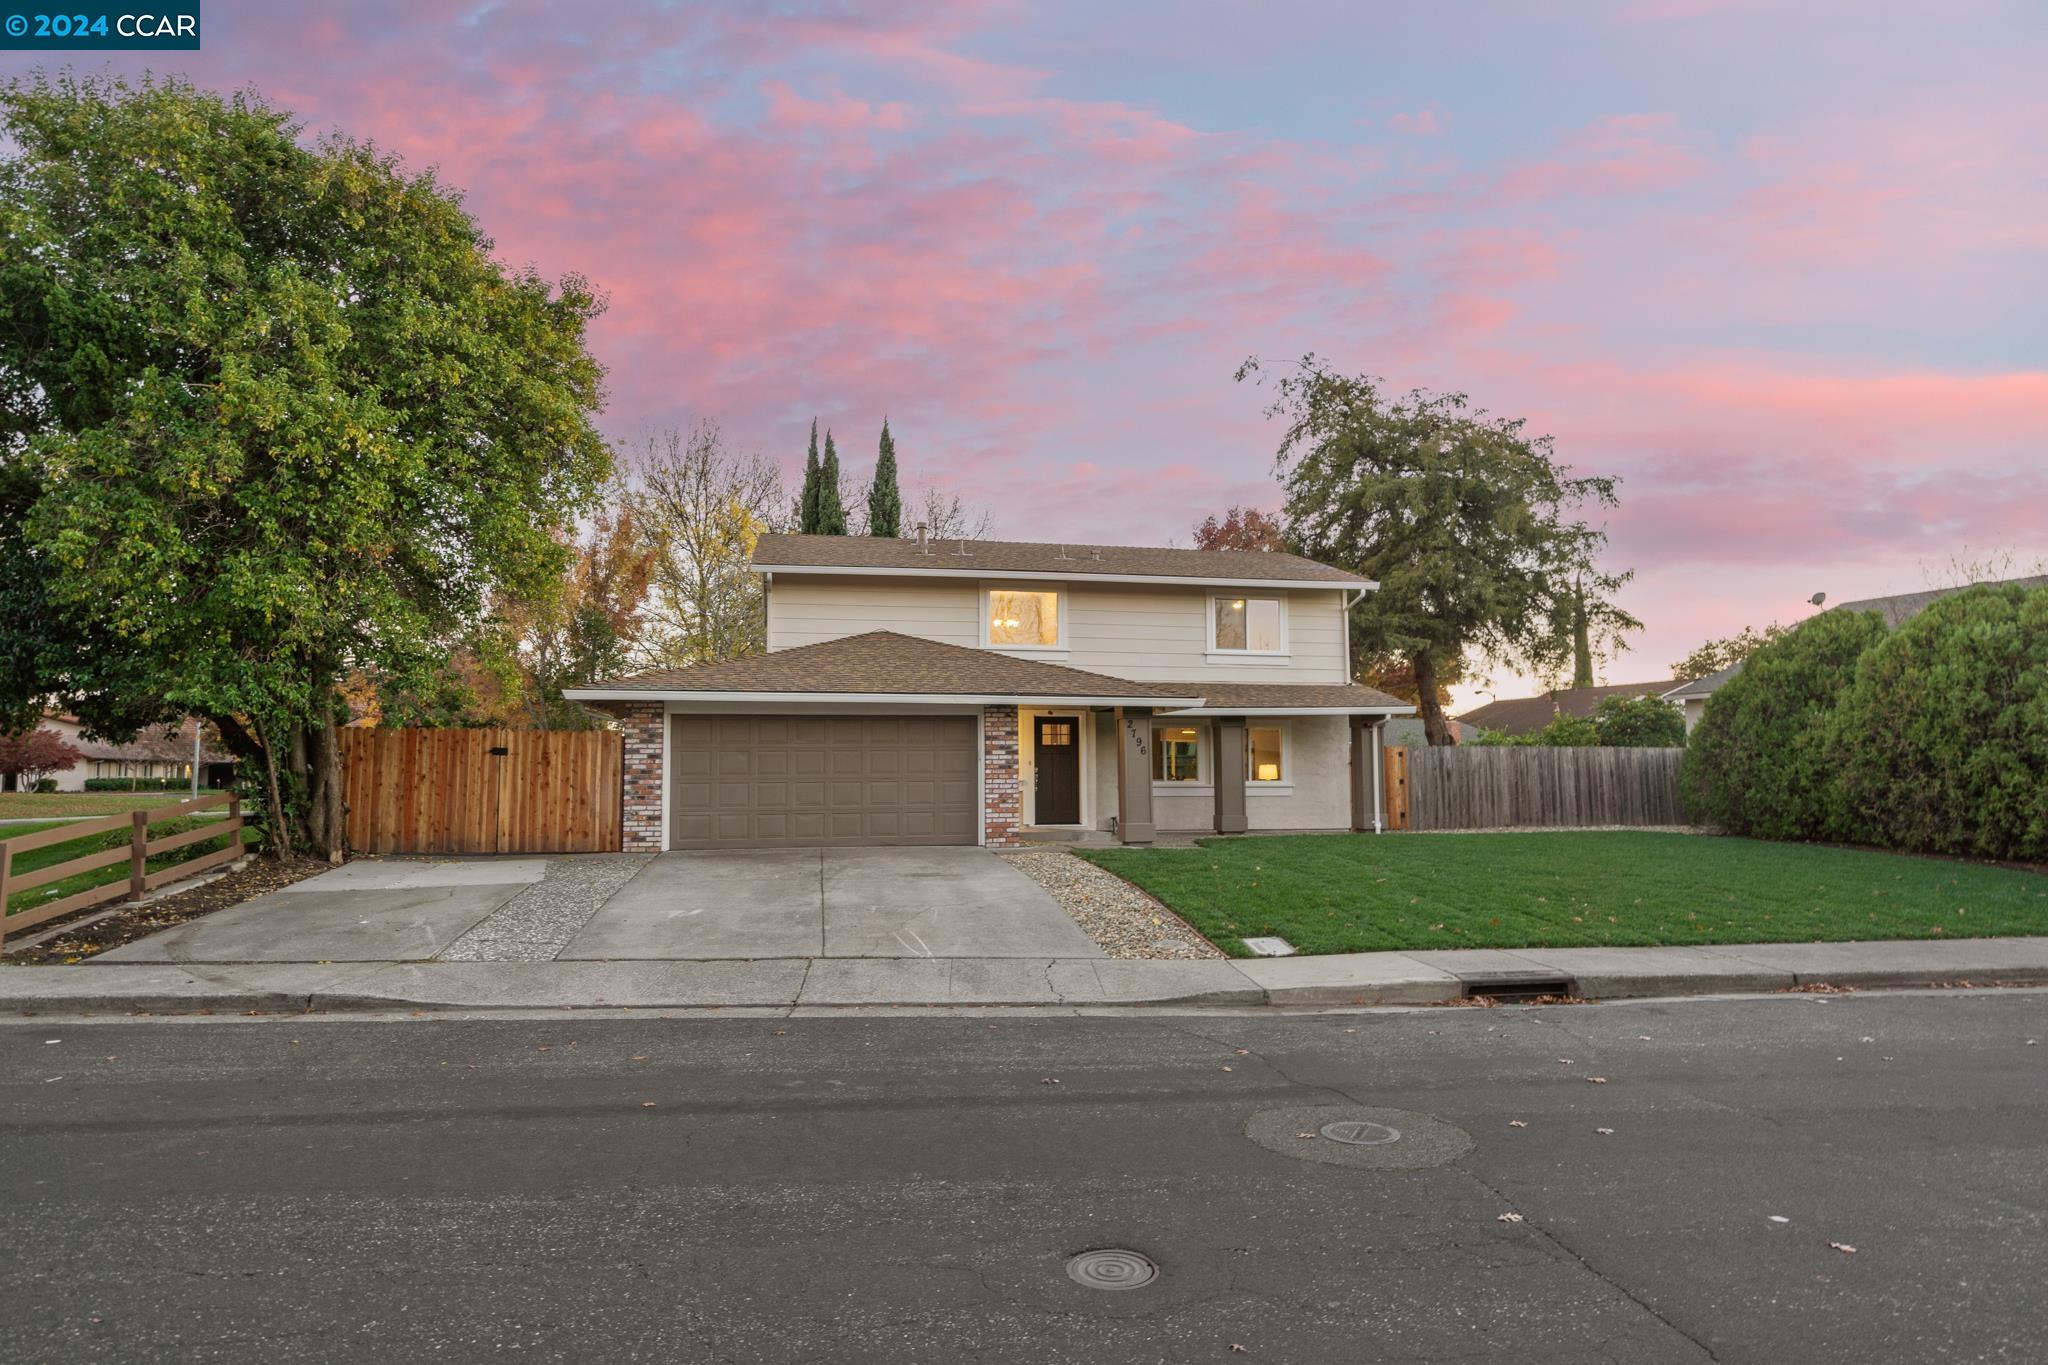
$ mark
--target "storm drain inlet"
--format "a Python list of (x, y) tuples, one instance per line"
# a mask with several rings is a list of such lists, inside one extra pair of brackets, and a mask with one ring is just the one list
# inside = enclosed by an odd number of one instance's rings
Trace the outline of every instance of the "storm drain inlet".
[(1158, 1278), (1160, 1268), (1147, 1257), (1131, 1249), (1104, 1248), (1082, 1252), (1070, 1259), (1066, 1268), (1068, 1276), (1076, 1283), (1088, 1288), (1106, 1291), (1122, 1291), (1144, 1287)]

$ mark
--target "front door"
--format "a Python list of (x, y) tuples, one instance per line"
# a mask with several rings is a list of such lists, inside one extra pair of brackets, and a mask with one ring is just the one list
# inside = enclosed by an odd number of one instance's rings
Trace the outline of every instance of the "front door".
[(1034, 821), (1042, 825), (1076, 825), (1080, 823), (1080, 720), (1070, 716), (1040, 716), (1034, 718)]

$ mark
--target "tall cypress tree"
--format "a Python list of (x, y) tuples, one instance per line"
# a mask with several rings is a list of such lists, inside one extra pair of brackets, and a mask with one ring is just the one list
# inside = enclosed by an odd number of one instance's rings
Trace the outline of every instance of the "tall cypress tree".
[(868, 498), (868, 535), (880, 537), (900, 537), (902, 508), (895, 445), (886, 417), (880, 435), (878, 459)]
[(818, 514), (821, 473), (817, 423), (815, 416), (811, 426), (810, 440), (803, 484), (799, 495), (796, 509), (799, 533), (818, 534)]
[(847, 534), (847, 524), (841, 490), (841, 471), (833, 437), (829, 429), (826, 434), (823, 459), (821, 464), (817, 500), (817, 534), (843, 536)]

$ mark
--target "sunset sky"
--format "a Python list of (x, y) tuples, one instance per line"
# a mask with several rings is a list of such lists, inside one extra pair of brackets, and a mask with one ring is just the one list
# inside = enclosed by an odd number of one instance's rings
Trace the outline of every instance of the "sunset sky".
[[(1277, 506), (1264, 393), (1230, 380), (1246, 354), (1282, 361), (1311, 350), (1398, 387), (1454, 388), (1550, 434), (1575, 468), (1622, 477), (1610, 562), (1637, 571), (1622, 600), (1647, 626), (1607, 680), (1653, 679), (1704, 637), (1804, 615), (1816, 590), (1840, 601), (1947, 581), (1950, 562), (2012, 554), (2025, 572), (2048, 550), (2048, 16), (2037, 0), (1779, 4), (1708, 0), (1495, 4), (805, 4), (641, 7), (423, 0), (296, 7), (206, 0), (202, 53), (152, 55), (147, 65), (223, 89), (250, 84), (309, 123), (372, 139), (460, 188), (508, 262), (589, 275), (612, 299), (592, 341), (611, 378), (604, 428), (624, 447), (700, 417), (795, 468), (812, 415), (833, 428), (858, 479), (886, 412), (906, 470), (993, 509), (998, 536), (1185, 545), (1193, 522), (1232, 503)], [(0, 72), (61, 60), (0, 53)]]

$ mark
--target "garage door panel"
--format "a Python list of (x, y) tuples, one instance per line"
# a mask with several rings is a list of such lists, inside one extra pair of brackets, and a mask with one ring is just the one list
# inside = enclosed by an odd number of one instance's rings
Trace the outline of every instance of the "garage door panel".
[(682, 848), (889, 844), (971, 844), (978, 841), (976, 727), (973, 717), (834, 717), (722, 716), (671, 719), (671, 846)]

